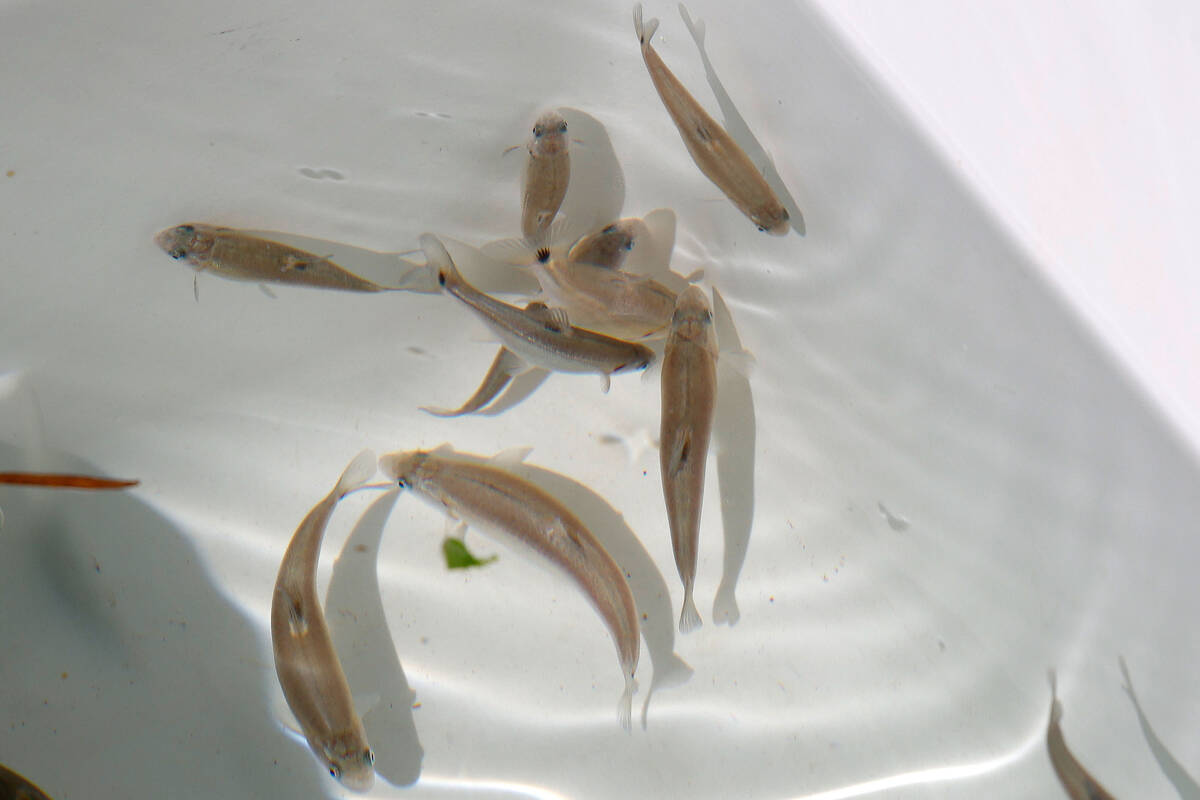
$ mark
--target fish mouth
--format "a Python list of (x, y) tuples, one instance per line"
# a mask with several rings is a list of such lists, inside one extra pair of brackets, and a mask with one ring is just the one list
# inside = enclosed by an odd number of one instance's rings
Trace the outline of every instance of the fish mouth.
[(169, 251), (175, 246), (177, 237), (177, 226), (162, 230), (153, 237), (154, 243), (164, 251)]
[(349, 770), (342, 773), (338, 779), (341, 784), (347, 788), (355, 791), (364, 792), (371, 790), (375, 782), (375, 773), (373, 769), (368, 767), (360, 770)]

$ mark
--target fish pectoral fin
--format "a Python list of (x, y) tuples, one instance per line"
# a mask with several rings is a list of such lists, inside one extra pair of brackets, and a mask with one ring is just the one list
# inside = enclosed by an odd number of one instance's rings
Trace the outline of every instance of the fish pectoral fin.
[(601, 387), (603, 393), (607, 394), (610, 390), (611, 386), (611, 377), (609, 373), (605, 373), (601, 375), (602, 384)]
[(561, 519), (556, 518), (551, 521), (546, 530), (547, 537), (552, 541), (560, 541), (565, 540), (570, 542), (577, 548), (582, 551), (583, 545), (576, 532), (566, 526)]
[(680, 431), (674, 443), (674, 449), (671, 455), (670, 466), (670, 477), (675, 477), (683, 468), (687, 466), (691, 451), (692, 441), (692, 430), (690, 426), (684, 426)]
[(258, 287), (261, 292), (268, 297), (274, 300), (278, 298), (269, 287), (264, 284), (260, 283)]
[(534, 319), (541, 323), (545, 329), (562, 334), (570, 335), (573, 331), (566, 309), (559, 307), (550, 307), (544, 302), (535, 300), (526, 305), (525, 311)]
[(302, 605), (294, 595), (289, 592), (287, 594), (287, 605), (290, 634), (297, 639), (307, 634), (309, 627), (305, 616), (302, 609)]

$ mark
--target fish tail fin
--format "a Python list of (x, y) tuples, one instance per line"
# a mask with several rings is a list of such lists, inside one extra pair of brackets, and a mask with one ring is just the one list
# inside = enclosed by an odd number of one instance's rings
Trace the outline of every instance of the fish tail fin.
[(427, 267), (436, 279), (439, 286), (446, 287), (460, 285), (464, 282), (462, 277), (445, 247), (438, 237), (432, 234), (427, 233), (420, 236), (420, 245), (426, 256)]
[(625, 688), (618, 702), (618, 720), (623, 730), (627, 732), (631, 732), (632, 706), (632, 698), (637, 689), (637, 683), (632, 674), (625, 675)]
[(682, 609), (678, 627), (680, 632), (684, 634), (691, 632), (702, 626), (702, 621), (694, 601), (693, 592), (692, 587), (686, 587), (685, 591)]
[(1057, 698), (1056, 679), (1056, 671), (1052, 668), (1048, 670), (1048, 678), (1050, 685), (1052, 695), (1051, 699), (1050, 718), (1050, 724), (1057, 725), (1061, 721), (1063, 714), (1063, 707), (1061, 701)]
[(659, 24), (658, 18), (652, 18), (647, 22), (643, 22), (643, 15), (641, 2), (635, 4), (633, 12), (635, 31), (640, 43), (644, 46), (647, 46), (655, 33)]
[(339, 498), (360, 487), (372, 478), (375, 474), (377, 464), (375, 455), (370, 449), (364, 449), (348, 465), (337, 482), (334, 492)]

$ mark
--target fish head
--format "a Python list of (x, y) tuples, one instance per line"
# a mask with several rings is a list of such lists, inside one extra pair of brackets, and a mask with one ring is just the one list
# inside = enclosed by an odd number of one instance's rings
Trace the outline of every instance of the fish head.
[(355, 791), (368, 791), (373, 787), (375, 778), (374, 763), (375, 759), (374, 754), (363, 738), (355, 732), (350, 732), (335, 737), (323, 746), (320, 755), (330, 774), (344, 786)]
[(379, 459), (379, 468), (386, 475), (398, 483), (401, 488), (412, 487), (419, 477), (419, 469), (430, 454), (426, 451), (419, 451), (396, 452), (382, 455)]
[(638, 350), (636, 356), (614, 369), (611, 374), (620, 374), (628, 372), (634, 372), (646, 369), (654, 361), (654, 352), (648, 348), (638, 344)]
[(703, 291), (697, 286), (689, 285), (677, 298), (671, 320), (670, 336), (678, 340), (692, 341), (704, 344), (715, 352), (716, 345), (711, 306)]
[(529, 143), (530, 156), (539, 157), (557, 155), (566, 151), (568, 143), (567, 136), (568, 127), (566, 121), (558, 113), (551, 111), (543, 114), (536, 121), (532, 130), (532, 136)]
[(159, 247), (175, 260), (184, 260), (193, 266), (201, 266), (203, 262), (211, 253), (215, 240), (212, 229), (207, 226), (191, 224), (182, 224), (164, 230), (155, 235), (154, 240)]
[(790, 216), (786, 210), (777, 201), (763, 208), (757, 210), (750, 216), (760, 230), (774, 236), (785, 236), (791, 231)]
[(581, 238), (574, 244), (568, 255), (568, 261), (586, 263), (611, 269), (618, 269), (634, 246), (637, 227), (642, 221), (635, 219), (618, 221), (610, 224), (598, 232)]

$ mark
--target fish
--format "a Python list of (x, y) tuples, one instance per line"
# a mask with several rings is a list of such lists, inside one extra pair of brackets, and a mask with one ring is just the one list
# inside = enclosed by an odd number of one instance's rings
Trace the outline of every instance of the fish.
[(584, 263), (611, 269), (619, 269), (634, 246), (638, 238), (646, 233), (645, 223), (639, 218), (624, 218), (611, 223), (600, 230), (582, 237), (575, 242), (567, 253), (567, 261), (575, 263)]
[(227, 279), (265, 284), (272, 283), (356, 292), (385, 292), (385, 287), (351, 273), (329, 259), (294, 247), (234, 229), (198, 223), (187, 223), (162, 230), (154, 238), (155, 243), (173, 259), (185, 261), (199, 273), (207, 271)]
[(522, 308), (503, 303), (477, 290), (462, 278), (442, 243), (432, 234), (423, 234), (420, 241), (438, 283), (445, 291), (468, 307), (498, 336), (504, 347), (526, 364), (560, 372), (601, 374), (607, 391), (610, 375), (644, 369), (653, 361), (653, 351), (643, 345), (575, 327), (562, 309), (552, 308), (541, 302), (533, 302)]
[(1047, 748), (1052, 765), (1068, 797), (1074, 800), (1115, 800), (1113, 796), (1093, 778), (1068, 749), (1060, 725), (1063, 714), (1063, 707), (1056, 695), (1056, 677), (1054, 672), (1050, 670), (1049, 679), (1052, 693), (1050, 711), (1046, 737)]
[(52, 800), (47, 794), (27, 779), (4, 766), (0, 764), (0, 800)]
[(526, 163), (522, 184), (522, 234), (528, 242), (539, 243), (547, 233), (566, 195), (570, 177), (570, 161), (567, 123), (557, 112), (547, 111), (536, 120), (527, 147), (529, 157)]
[(635, 30), (651, 80), (697, 166), (759, 230), (778, 236), (786, 235), (790, 230), (789, 214), (754, 163), (721, 125), (709, 115), (668, 68), (650, 43), (659, 23), (656, 18), (643, 23), (642, 6), (638, 2), (633, 11)]
[(380, 457), (380, 470), (404, 488), (410, 490), (464, 522), (535, 553), (570, 579), (584, 594), (601, 617), (615, 645), (626, 687), (618, 702), (618, 721), (624, 729), (630, 730), (631, 704), (636, 687), (635, 677), (640, 647), (640, 628), (633, 594), (622, 570), (597, 539), (565, 505), (540, 488), (493, 463), (480, 463), (445, 446), (433, 451), (394, 452)]
[(544, 297), (550, 304), (565, 309), (574, 324), (589, 330), (623, 338), (637, 339), (659, 331), (667, 325), (675, 306), (676, 294), (654, 279), (590, 263), (552, 258), (532, 264), (531, 268), (540, 285)]
[(364, 450), (349, 464), (330, 493), (312, 508), (297, 528), (285, 552), (274, 589), (271, 612), (271, 637), (277, 674), (287, 702), (293, 712), (312, 751), (335, 779), (354, 791), (368, 791), (374, 784), (374, 755), (353, 702), (346, 677), (336, 653), (316, 590), (316, 573), (322, 539), (328, 522), (340, 498), (360, 487), (375, 474), (375, 454)]
[(685, 591), (679, 625), (680, 633), (690, 632), (702, 624), (693, 597), (707, 453), (714, 420), (717, 380), (716, 366), (718, 351), (711, 308), (704, 294), (698, 287), (690, 286), (679, 297), (674, 310), (662, 362), (661, 385), (660, 460), (662, 482), (675, 561)]
[(103, 478), (83, 475), (52, 473), (0, 472), (0, 484), (35, 486), (53, 488), (66, 488), (88, 490), (111, 490), (131, 487), (139, 485), (139, 480), (130, 480)]
[(512, 378), (527, 369), (527, 365), (505, 347), (501, 347), (478, 389), (459, 409), (447, 409), (422, 405), (421, 410), (436, 416), (449, 418), (474, 413), (487, 405), (511, 382)]

